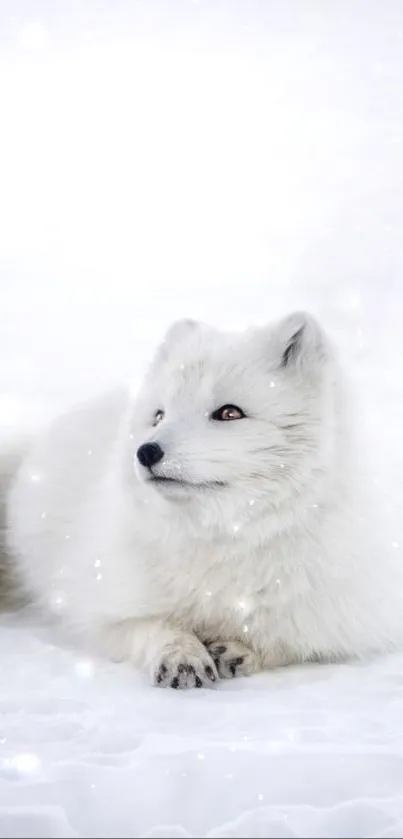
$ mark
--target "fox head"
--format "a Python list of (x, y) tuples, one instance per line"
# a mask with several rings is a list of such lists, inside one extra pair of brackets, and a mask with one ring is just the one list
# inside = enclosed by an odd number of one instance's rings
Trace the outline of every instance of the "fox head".
[(223, 333), (202, 323), (188, 320), (175, 323), (169, 330), (146, 376), (140, 392), (132, 407), (131, 428), (136, 447), (133, 453), (137, 477), (170, 503), (198, 501), (205, 505), (214, 500), (225, 507), (227, 496), (242, 503), (264, 498), (274, 508), (291, 502), (308, 487), (314, 487), (336, 456), (335, 445), (337, 418), (337, 387), (332, 348), (319, 323), (309, 314), (297, 312), (276, 323), (235, 334)]

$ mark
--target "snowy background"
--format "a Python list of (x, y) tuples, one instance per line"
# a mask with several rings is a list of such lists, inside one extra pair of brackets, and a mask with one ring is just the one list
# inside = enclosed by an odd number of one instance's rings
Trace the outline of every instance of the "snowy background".
[[(397, 0), (81, 0), (0, 0), (0, 436), (3, 443), (73, 402), (122, 380), (137, 384), (154, 345), (171, 320), (185, 314), (220, 325), (239, 327), (267, 320), (300, 306), (313, 310), (336, 336), (354, 381), (375, 484), (390, 508), (390, 538), (399, 552), (402, 526), (403, 408), (403, 2)], [(358, 665), (295, 668), (218, 686), (218, 690), (183, 693), (153, 690), (131, 670), (88, 659), (59, 640), (50, 629), (19, 618), (0, 620), (0, 837), (236, 837), (403, 837), (403, 655)]]

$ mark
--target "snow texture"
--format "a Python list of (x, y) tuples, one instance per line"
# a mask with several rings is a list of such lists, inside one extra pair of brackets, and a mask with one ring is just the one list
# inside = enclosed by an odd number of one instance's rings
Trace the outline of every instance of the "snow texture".
[[(230, 328), (262, 323), (297, 307), (311, 309), (335, 335), (352, 376), (374, 481), (391, 514), (386, 539), (401, 553), (403, 364), (401, 346), (403, 307), (403, 6), (400, 0), (198, 0), (105, 0), (59, 1), (1, 0), (0, 17), (0, 438), (3, 444), (75, 401), (125, 379), (136, 388), (150, 353), (171, 319), (188, 315)], [(293, 668), (226, 683), (211, 691), (158, 691), (128, 668), (91, 659), (33, 616), (2, 617), (0, 621), (0, 837), (188, 837), (403, 837), (403, 654), (361, 663)]]

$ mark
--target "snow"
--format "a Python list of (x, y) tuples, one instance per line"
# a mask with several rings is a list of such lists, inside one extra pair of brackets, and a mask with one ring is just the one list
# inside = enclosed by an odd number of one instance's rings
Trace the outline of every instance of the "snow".
[[(135, 389), (150, 353), (171, 319), (186, 315), (233, 327), (262, 322), (299, 306), (315, 311), (335, 335), (352, 376), (374, 481), (391, 519), (385, 538), (401, 552), (403, 363), (401, 349), (403, 306), (403, 8), (400, 0), (340, 0), (335, 4), (310, 0), (135, 0), (58, 1), (2, 0), (0, 12), (0, 436), (4, 443), (79, 399), (126, 378)], [(92, 659), (30, 614), (0, 618), (0, 837), (234, 836), (267, 837), (403, 836), (403, 654), (361, 663), (293, 668), (220, 685), (210, 691), (157, 691), (128, 668)]]
[(86, 659), (78, 651), (56, 645), (50, 629), (26, 626), (15, 620), (2, 621), (0, 693), (1, 699), (0, 836), (230, 836), (400, 836), (403, 825), (403, 736), (401, 722), (403, 690), (403, 655), (364, 664), (295, 668), (222, 684), (216, 690), (180, 692), (150, 688), (139, 675), (118, 666)]

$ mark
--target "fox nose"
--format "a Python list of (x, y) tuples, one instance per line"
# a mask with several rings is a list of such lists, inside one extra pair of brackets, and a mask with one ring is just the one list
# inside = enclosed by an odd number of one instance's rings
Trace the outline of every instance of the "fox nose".
[(157, 463), (164, 457), (164, 453), (162, 449), (158, 443), (148, 443), (141, 445), (137, 451), (137, 457), (141, 465), (147, 468), (150, 468)]

